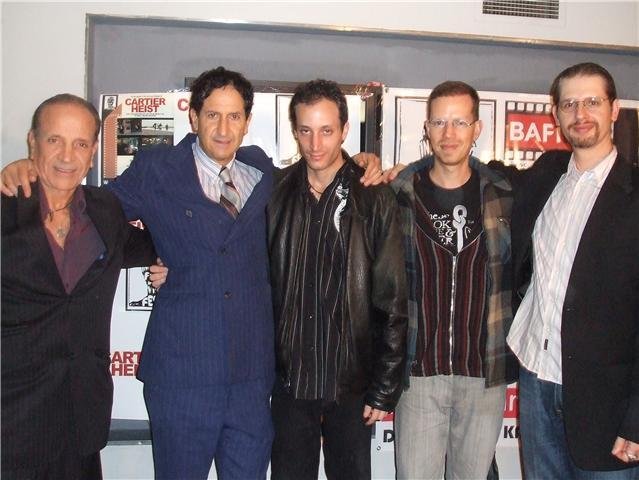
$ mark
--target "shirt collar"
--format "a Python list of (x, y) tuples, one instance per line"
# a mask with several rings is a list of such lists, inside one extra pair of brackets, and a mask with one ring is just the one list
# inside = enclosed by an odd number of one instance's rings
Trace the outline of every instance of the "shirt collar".
[[(350, 178), (349, 174), (350, 172), (349, 163), (353, 162), (350, 156), (342, 149), (342, 154), (345, 161), (343, 165), (337, 171), (333, 179), (324, 190), (329, 192), (334, 189), (335, 185), (340, 184), (345, 186)], [(299, 163), (303, 164), (302, 170), (303, 179), (302, 181), (303, 187), (300, 191), (303, 196), (312, 195), (310, 192), (307, 169), (306, 164), (306, 160), (302, 157)]]
[(612, 167), (617, 156), (617, 149), (613, 146), (611, 152), (607, 155), (591, 169), (582, 172), (577, 169), (574, 157), (574, 153), (572, 154), (568, 165), (567, 174), (566, 174), (568, 178), (578, 179), (583, 175), (587, 176), (583, 178), (592, 178), (598, 188), (601, 188), (607, 177)]
[[(223, 166), (218, 163), (218, 162), (207, 155), (201, 147), (199, 139), (196, 136), (196, 141), (192, 145), (195, 160), (199, 166), (211, 176), (218, 177)], [(232, 160), (224, 166), (231, 172), (235, 163), (235, 155)]]
[[(71, 218), (76, 218), (81, 215), (86, 211), (86, 201), (84, 191), (82, 187), (78, 186), (75, 190), (69, 207)], [(40, 184), (39, 192), (40, 191), (39, 201), (40, 203), (40, 211), (42, 222), (46, 219), (50, 211), (45, 191)]]

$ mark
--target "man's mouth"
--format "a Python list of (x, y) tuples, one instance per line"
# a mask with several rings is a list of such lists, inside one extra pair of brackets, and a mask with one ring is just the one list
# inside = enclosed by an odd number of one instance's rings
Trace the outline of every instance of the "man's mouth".
[(594, 128), (595, 124), (591, 122), (585, 122), (583, 123), (575, 123), (570, 126), (570, 130), (576, 131), (578, 133), (584, 133), (589, 131)]
[(454, 150), (456, 149), (458, 145), (456, 144), (440, 144), (440, 148), (445, 151), (449, 151)]

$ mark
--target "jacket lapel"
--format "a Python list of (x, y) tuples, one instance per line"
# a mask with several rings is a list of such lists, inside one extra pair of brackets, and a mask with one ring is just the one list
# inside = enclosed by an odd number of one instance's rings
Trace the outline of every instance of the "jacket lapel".
[(26, 243), (27, 251), (34, 252), (45, 252), (42, 256), (42, 267), (44, 271), (40, 278), (47, 279), (56, 278), (54, 285), (49, 283), (49, 287), (55, 288), (58, 293), (65, 291), (47, 237), (44, 226), (41, 221), (39, 184), (37, 182), (32, 185), (32, 193), (31, 197), (27, 198), (22, 197), (18, 199), (16, 214), (18, 227), (21, 231), (25, 232), (23, 237)]
[(607, 240), (607, 233), (614, 213), (622, 210), (627, 201), (628, 194), (632, 191), (631, 167), (618, 155), (616, 160), (597, 197), (583, 231), (575, 257), (575, 264), (580, 256), (589, 254), (586, 249), (591, 253), (605, 247)]
[(85, 188), (84, 189), (86, 203), (87, 213), (105, 245), (106, 250), (101, 258), (110, 258), (113, 256), (121, 226), (116, 224), (120, 220), (115, 218), (110, 210), (105, 204), (101, 198), (97, 197), (94, 190)]
[(265, 219), (266, 205), (271, 195), (273, 184), (273, 171), (274, 167), (266, 155), (260, 150), (253, 155), (245, 152), (240, 149), (237, 154), (237, 160), (261, 171), (262, 175), (261, 179), (255, 186), (249, 197), (241, 210), (230, 231), (229, 237), (233, 237), (244, 230), (244, 226), (253, 222), (257, 215), (262, 215)]
[(96, 190), (80, 186), (84, 191), (86, 206), (86, 212), (101, 238), (105, 246), (105, 250), (93, 262), (79, 280), (71, 293), (76, 293), (89, 286), (102, 275), (104, 268), (112, 257), (115, 251), (120, 225), (114, 224), (120, 219), (115, 219), (111, 213), (112, 211), (108, 205), (98, 196)]

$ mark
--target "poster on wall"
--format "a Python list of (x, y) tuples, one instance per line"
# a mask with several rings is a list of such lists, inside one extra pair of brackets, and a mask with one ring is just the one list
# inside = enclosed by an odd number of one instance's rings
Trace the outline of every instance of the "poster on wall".
[(570, 146), (566, 142), (561, 134), (560, 129), (556, 127), (554, 119), (551, 113), (551, 106), (547, 99), (540, 101), (527, 101), (523, 100), (505, 100), (504, 127), (505, 140), (503, 161), (508, 164), (514, 165), (520, 168), (528, 168), (545, 150), (570, 150)]

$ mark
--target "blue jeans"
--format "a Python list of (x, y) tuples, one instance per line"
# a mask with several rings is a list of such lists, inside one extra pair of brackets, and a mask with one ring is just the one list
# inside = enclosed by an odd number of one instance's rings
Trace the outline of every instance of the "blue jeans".
[(526, 480), (546, 479), (579, 480), (639, 480), (639, 467), (614, 471), (594, 471), (582, 470), (575, 465), (569, 453), (566, 438), (563, 417), (562, 386), (551, 382), (539, 380), (535, 374), (522, 367), (520, 371), (519, 382), (519, 413), (524, 473)]

